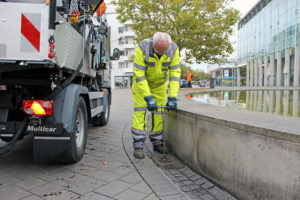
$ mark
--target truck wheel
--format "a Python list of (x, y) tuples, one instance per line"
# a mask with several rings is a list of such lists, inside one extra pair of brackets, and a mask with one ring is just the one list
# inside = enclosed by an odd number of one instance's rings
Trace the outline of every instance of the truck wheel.
[(101, 115), (97, 117), (97, 116), (93, 118), (93, 124), (96, 126), (103, 126), (107, 124), (109, 120), (110, 112), (110, 97), (108, 91), (106, 97), (106, 99), (102, 102), (104, 102), (104, 106), (103, 104), (105, 110), (102, 113), (101, 111)]
[(70, 150), (71, 154), (69, 158), (69, 162), (75, 162), (79, 161), (82, 157), (85, 151), (87, 136), (87, 123), (88, 125), (87, 118), (87, 112), (86, 105), (84, 100), (81, 96), (78, 103), (75, 119), (75, 125), (74, 123), (75, 128), (75, 132), (71, 137), (70, 146)]

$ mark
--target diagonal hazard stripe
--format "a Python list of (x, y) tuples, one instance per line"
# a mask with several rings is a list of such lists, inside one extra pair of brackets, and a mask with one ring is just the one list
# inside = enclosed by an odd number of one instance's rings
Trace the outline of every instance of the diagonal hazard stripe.
[(21, 19), (21, 32), (28, 41), (34, 46), (37, 51), (40, 51), (40, 33), (30, 21), (22, 14)]

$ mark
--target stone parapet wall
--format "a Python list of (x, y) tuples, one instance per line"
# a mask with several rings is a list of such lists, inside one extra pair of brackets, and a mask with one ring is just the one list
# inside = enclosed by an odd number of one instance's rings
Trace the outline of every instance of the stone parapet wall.
[[(169, 147), (174, 154), (194, 170), (210, 179), (237, 197), (242, 200), (257, 200), (261, 199), (276, 200), (293, 200), (300, 199), (300, 138), (299, 134), (295, 134), (273, 130), (262, 127), (233, 122), (208, 116), (201, 114), (185, 111), (182, 109), (175, 112), (167, 112), (167, 140)], [(263, 119), (260, 113), (258, 119)], [(284, 120), (289, 120), (286, 118), (281, 118)], [(232, 113), (227, 112), (228, 116)]]

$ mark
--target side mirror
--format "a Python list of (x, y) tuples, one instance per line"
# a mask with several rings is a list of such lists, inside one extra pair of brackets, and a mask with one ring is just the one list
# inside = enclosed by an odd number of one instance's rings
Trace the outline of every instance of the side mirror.
[(120, 52), (118, 48), (115, 48), (113, 51), (113, 55), (109, 58), (112, 60), (119, 60), (120, 54)]

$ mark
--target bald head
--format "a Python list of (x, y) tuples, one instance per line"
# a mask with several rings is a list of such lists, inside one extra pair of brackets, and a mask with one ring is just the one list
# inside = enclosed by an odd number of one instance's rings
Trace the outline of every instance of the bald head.
[(153, 38), (153, 42), (152, 46), (156, 54), (161, 55), (162, 55), (168, 50), (170, 45), (172, 41), (170, 36), (166, 33), (162, 32), (158, 32), (154, 34)]

